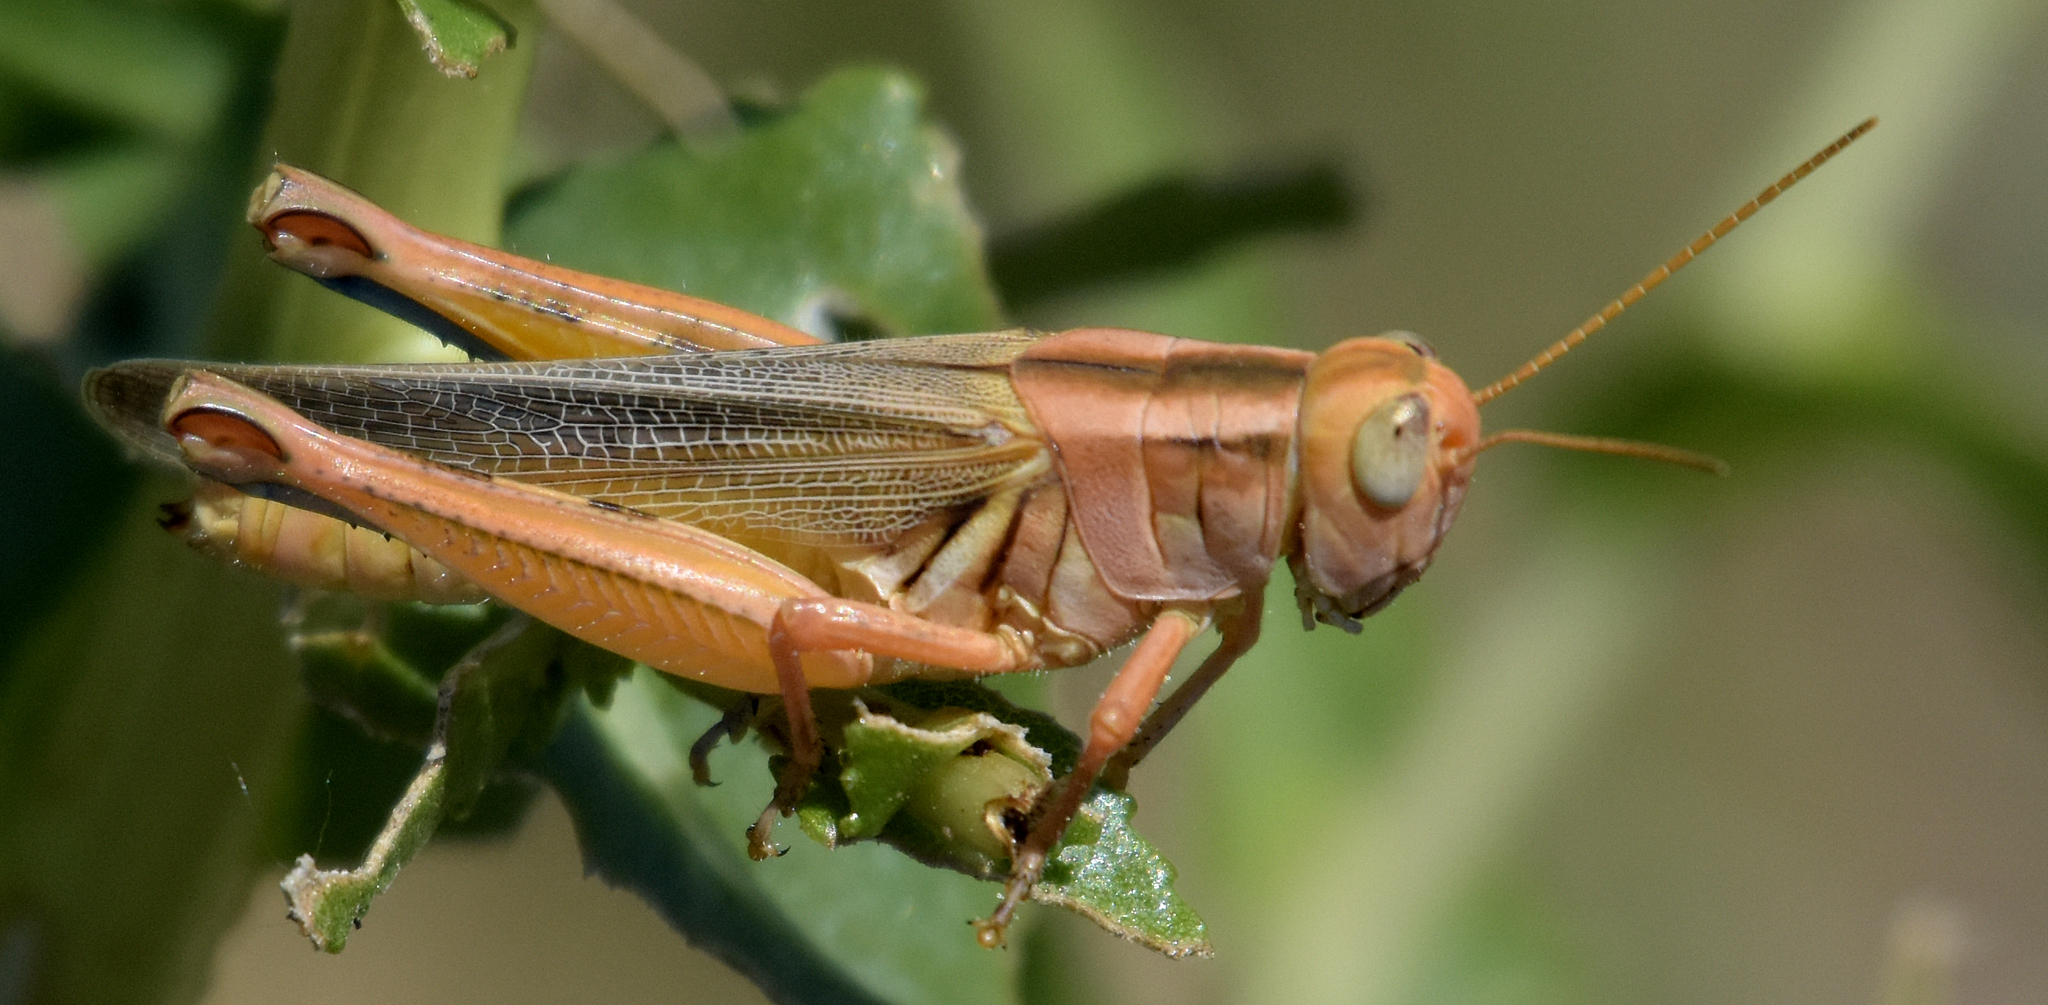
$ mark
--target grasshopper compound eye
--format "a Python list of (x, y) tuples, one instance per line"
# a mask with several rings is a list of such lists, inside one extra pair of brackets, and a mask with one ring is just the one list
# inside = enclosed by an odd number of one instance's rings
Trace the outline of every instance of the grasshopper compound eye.
[(1420, 487), (1430, 459), (1430, 408), (1419, 394), (1406, 394), (1390, 401), (1366, 417), (1353, 437), (1351, 464), (1353, 484), (1360, 494), (1384, 510), (1399, 510), (1408, 504)]

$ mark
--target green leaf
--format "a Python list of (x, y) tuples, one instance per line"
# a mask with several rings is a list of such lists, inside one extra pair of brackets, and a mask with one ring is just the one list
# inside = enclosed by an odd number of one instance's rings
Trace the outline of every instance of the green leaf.
[[(370, 736), (424, 748), (431, 740), (438, 709), (437, 676), (504, 621), (500, 611), (486, 606), (422, 608), (430, 617), (386, 625), (389, 616), (415, 607), (368, 605), (337, 595), (316, 598), (290, 638), (309, 694), (318, 705), (357, 724)], [(454, 640), (461, 648), (441, 659), (408, 651), (405, 639)]]
[(513, 44), (514, 32), (512, 26), (488, 7), (465, 0), (397, 0), (400, 11), (419, 36), (433, 65), (448, 77), (476, 77), (484, 59), (503, 51)]
[(677, 931), (758, 983), (771, 999), (783, 1002), (890, 1001), (901, 1005), (1014, 1001), (1016, 955), (980, 949), (967, 922), (992, 908), (995, 894), (990, 885), (949, 871), (933, 870), (875, 842), (828, 850), (810, 841), (791, 841), (786, 854), (757, 864), (745, 856), (745, 832), (767, 800), (773, 783), (763, 758), (751, 746), (714, 753), (715, 789), (696, 786), (689, 763), (689, 745), (718, 721), (719, 712), (672, 687), (656, 672), (643, 669), (621, 684), (604, 714), (574, 714), (543, 758), (543, 769), (576, 822), (589, 870), (646, 898)]
[(288, 902), (287, 916), (298, 923), (317, 949), (338, 954), (345, 946), (348, 935), (368, 911), (371, 901), (389, 887), (401, 867), (422, 849), (444, 816), (447, 780), (443, 757), (431, 756), (391, 813), (389, 822), (360, 866), (347, 870), (320, 870), (311, 855), (301, 855), (281, 884)]
[[(512, 616), (511, 610), (491, 605), (437, 607), (415, 604), (377, 604), (340, 594), (319, 594), (295, 606), (290, 639), (307, 693), (322, 712), (310, 717), (294, 767), (298, 789), (314, 797), (299, 800), (298, 812), (283, 820), (273, 840), (274, 855), (287, 860), (312, 847), (336, 861), (365, 856), (388, 820), (389, 813), (420, 769), (420, 759), (433, 740), (441, 701), (437, 680)], [(444, 821), (438, 833), (481, 835), (505, 832), (518, 823), (538, 788), (531, 779), (497, 773), (462, 813)], [(570, 656), (589, 648), (577, 645)]]
[[(323, 871), (305, 854), (282, 883), (291, 911), (317, 949), (338, 954), (371, 905), (446, 818), (466, 817), (508, 758), (520, 751), (538, 752), (554, 737), (564, 699), (589, 684), (605, 688), (631, 665), (617, 657), (570, 660), (568, 654), (589, 649), (557, 630), (520, 615), (497, 619), (497, 629), (474, 645), (441, 679), (432, 738), (423, 764), (360, 865), (349, 870)], [(386, 698), (397, 690), (399, 709), (411, 691), (397, 682), (419, 673), (367, 632), (316, 635), (328, 657), (309, 661), (309, 669), (330, 664), (359, 671), (354, 676), (331, 675), (326, 680), (355, 688), (351, 710), (374, 708), (363, 697)]]
[(857, 720), (845, 726), (837, 754), (843, 767), (837, 779), (845, 812), (830, 823), (827, 845), (882, 837), (905, 809), (916, 822), (910, 853), (986, 879), (1001, 875), (1008, 852), (999, 826), (987, 816), (999, 805), (1021, 815), (1052, 779), (1048, 755), (1027, 743), (1025, 730), (984, 713), (958, 709), (877, 711), (856, 700)]
[[(814, 692), (813, 700), (830, 755), (796, 813), (800, 827), (820, 846), (847, 854), (865, 841), (890, 845), (916, 861), (986, 881), (1007, 879), (1012, 843), (1035, 801), (1053, 779), (1050, 756), (1026, 736), (1054, 736), (1061, 747), (1078, 747), (1078, 739), (1040, 714), (1020, 711), (975, 681), (869, 688), (859, 692)], [(1112, 932), (1171, 956), (1208, 955), (1203, 923), (1173, 891), (1174, 868), (1128, 824), (1135, 803), (1126, 795), (1097, 789), (1060, 845), (1033, 899), (1080, 913)], [(695, 737), (724, 730), (702, 709), (686, 715), (671, 710), (663, 719), (671, 735), (655, 741), (630, 728), (620, 737), (625, 756), (670, 765)], [(771, 898), (804, 904), (806, 916), (823, 910), (810, 895), (820, 883), (817, 874), (785, 872), (779, 861), (744, 877), (760, 884)], [(717, 842), (732, 846), (767, 797), (766, 772), (753, 789), (707, 796), (729, 829)], [(828, 917), (844, 912), (887, 914), (885, 903), (906, 891), (926, 891), (927, 883), (898, 881), (889, 887), (862, 887), (833, 896)], [(944, 925), (936, 934), (901, 930), (891, 952), (918, 948), (921, 937), (941, 940), (922, 951), (954, 950), (966, 944), (958, 931)], [(766, 736), (787, 736), (780, 708), (772, 704), (753, 724)], [(703, 791), (683, 788), (668, 794), (673, 808), (691, 804)], [(964, 705), (1039, 721), (1032, 732), (995, 714)], [(658, 885), (641, 891), (652, 899), (673, 895)], [(655, 776), (683, 774), (672, 766), (649, 768)], [(693, 685), (663, 692), (699, 696)], [(594, 871), (616, 871), (594, 856)], [(730, 704), (711, 694), (710, 710)], [(836, 944), (845, 928), (827, 927)], [(695, 942), (708, 934), (685, 928)], [(588, 784), (557, 777), (557, 785)], [(636, 748), (650, 743), (654, 754)]]
[(989, 330), (1000, 322), (981, 254), (981, 232), (958, 187), (957, 153), (943, 135), (923, 118), (919, 89), (901, 74), (872, 68), (840, 71), (814, 87), (799, 105), (723, 145), (689, 148), (667, 141), (618, 161), (575, 171), (516, 199), (507, 220), (507, 247), (566, 266), (705, 297), (815, 331), (872, 327), (890, 335)]
[(1202, 920), (1173, 892), (1174, 868), (1129, 826), (1136, 802), (1125, 794), (1097, 788), (1084, 805), (1048, 863), (1043, 880), (1033, 889), (1032, 900), (1073, 909), (1112, 931), (1173, 957), (1212, 955)]
[(447, 813), (452, 816), (463, 816), (516, 745), (550, 738), (564, 694), (562, 675), (553, 672), (567, 639), (557, 630), (519, 616), (484, 641), (443, 678), (433, 751), (444, 750), (448, 777)]
[[(273, 865), (272, 834), (323, 793), (295, 784), (309, 710), (277, 623), (277, 586), (201, 559), (156, 527), (156, 508), (177, 490), (156, 478), (101, 481), (106, 507), (76, 507), (43, 491), (34, 504), (103, 516), (106, 525), (66, 546), (78, 559), (71, 576), (41, 568), (28, 621), (9, 621), (0, 685), (0, 885), (9, 891), (4, 925), (12, 935), (6, 972), (37, 1001), (194, 1001), (204, 990), (220, 936), (246, 911), (252, 881)], [(334, 296), (271, 266), (233, 221), (261, 164), (278, 155), (331, 172), (443, 231), (489, 241), (503, 212), (500, 174), (524, 82), (524, 62), (500, 58), (479, 82), (450, 82), (423, 64), (416, 41), (386, 0), (290, 5), (290, 35), (278, 57), (278, 21), (226, 4), (46, 3), (0, 4), (0, 46), (35, 83), (8, 89), (7, 113), (49, 108), (8, 126), (15, 156), (34, 158), (85, 150), (68, 124), (92, 118), (85, 136), (176, 147), (169, 170), (196, 179), (175, 189), (171, 220), (180, 226), (119, 273), (96, 278), (117, 310), (90, 324), (97, 340), (36, 361), (9, 355), (8, 365), (44, 380), (56, 358), (62, 367), (151, 338), (155, 353), (193, 354), (188, 330), (209, 314), (219, 319), (208, 356), (267, 360), (295, 339), (302, 359), (351, 355), (321, 338), (334, 331), (292, 305)], [(121, 168), (115, 208), (147, 209), (145, 223), (167, 219), (131, 196), (152, 186), (151, 170)], [(60, 538), (74, 529), (64, 519), (20, 522), (16, 537)], [(15, 450), (9, 468), (23, 485), (52, 484)], [(259, 141), (247, 114), (267, 106), (274, 123)], [(393, 70), (400, 57), (435, 89)], [(168, 22), (189, 19), (204, 41)], [(94, 229), (112, 250), (119, 232)], [(56, 551), (15, 549), (25, 560)], [(364, 348), (358, 358), (394, 358)], [(106, 195), (86, 185), (73, 195)]]

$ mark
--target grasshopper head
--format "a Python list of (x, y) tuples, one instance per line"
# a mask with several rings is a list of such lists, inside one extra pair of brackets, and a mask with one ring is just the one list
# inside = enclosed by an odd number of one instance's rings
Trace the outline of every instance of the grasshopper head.
[(1319, 357), (1310, 370), (1301, 406), (1299, 483), (1303, 501), (1299, 541), (1289, 557), (1305, 622), (1323, 621), (1356, 632), (1359, 618), (1376, 611), (1421, 575), (1457, 514), (1473, 467), (1473, 447), (1479, 440), (1478, 408), (1463, 380), (1435, 360), (1433, 350), (1409, 333), (1346, 340)]
[(1474, 394), (1414, 336), (1403, 332), (1343, 342), (1317, 359), (1310, 371), (1301, 404), (1298, 483), (1303, 505), (1298, 539), (1289, 556), (1306, 622), (1323, 621), (1357, 632), (1357, 619), (1378, 609), (1421, 575), (1456, 516), (1477, 454), (1495, 444), (1516, 441), (1655, 460), (1725, 474), (1726, 465), (1711, 457), (1662, 445), (1511, 429), (1480, 440), (1477, 407), (1534, 376), (1613, 319), (1771, 201), (1876, 125), (1874, 117), (1861, 123), (1730, 214), (1591, 317), (1510, 374)]

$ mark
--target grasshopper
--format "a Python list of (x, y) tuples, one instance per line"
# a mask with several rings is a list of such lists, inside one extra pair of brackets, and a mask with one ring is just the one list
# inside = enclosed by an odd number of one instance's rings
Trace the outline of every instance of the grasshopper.
[[(255, 366), (131, 360), (90, 374), (84, 392), (98, 419), (131, 444), (199, 475), (202, 487), (174, 527), (203, 549), (303, 584), (440, 603), (493, 597), (582, 639), (669, 673), (784, 701), (792, 753), (748, 842), (754, 858), (768, 857), (773, 820), (793, 809), (823, 757), (810, 691), (1075, 666), (1136, 642), (1096, 705), (1076, 767), (1042, 793), (1015, 841), (1010, 878), (979, 939), (994, 947), (1089, 790), (1117, 786), (1255, 640), (1274, 563), (1287, 561), (1304, 621), (1352, 630), (1422, 575), (1455, 519), (1480, 452), (1513, 440), (1719, 469), (1719, 461), (1666, 446), (1520, 430), (1481, 435), (1478, 407), (1539, 372), (1875, 124), (1868, 120), (1787, 174), (1518, 370), (1475, 392), (1409, 333), (1347, 340), (1320, 354), (1096, 327), (1046, 335), (1024, 330), (835, 345), (730, 306), (567, 270), (416, 230), (332, 181), (281, 165), (253, 197), (250, 215), (276, 261), (502, 362), (451, 365)], [(1211, 625), (1221, 641), (1169, 698), (1153, 707), (1176, 656)]]

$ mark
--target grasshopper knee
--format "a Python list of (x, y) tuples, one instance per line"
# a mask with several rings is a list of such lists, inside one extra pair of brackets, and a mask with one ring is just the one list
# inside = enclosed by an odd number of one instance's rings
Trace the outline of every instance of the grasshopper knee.
[(284, 460), (284, 450), (271, 434), (239, 413), (214, 406), (200, 406), (179, 413), (166, 420), (165, 428), (178, 442), (188, 462), (200, 473), (219, 481), (234, 484), (274, 477)]
[(352, 226), (327, 214), (304, 210), (281, 212), (258, 225), (274, 257), (319, 278), (335, 278), (355, 274), (361, 263), (374, 257), (374, 252), (367, 238)]

